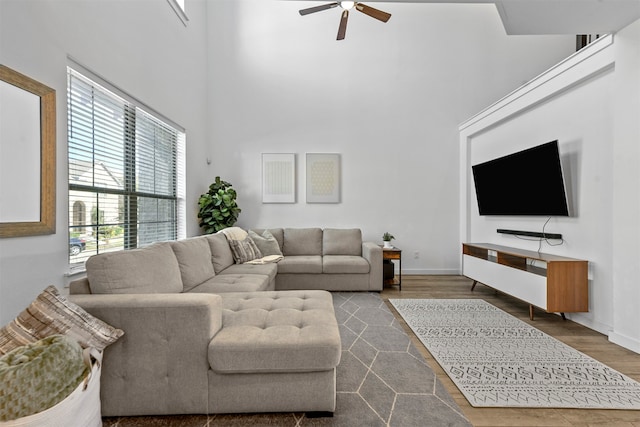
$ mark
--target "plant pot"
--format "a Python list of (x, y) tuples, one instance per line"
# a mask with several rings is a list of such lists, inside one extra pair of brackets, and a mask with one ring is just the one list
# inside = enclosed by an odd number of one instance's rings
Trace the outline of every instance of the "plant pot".
[(384, 246), (382, 247), (387, 248), (391, 248), (393, 247), (390, 241), (384, 241)]

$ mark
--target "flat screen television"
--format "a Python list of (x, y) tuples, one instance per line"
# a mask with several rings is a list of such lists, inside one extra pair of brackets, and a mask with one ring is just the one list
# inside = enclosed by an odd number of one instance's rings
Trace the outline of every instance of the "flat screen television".
[(509, 216), (513, 215), (524, 216), (569, 216), (568, 206), (557, 140), (472, 166), (473, 175), (479, 212), (480, 216), (497, 215)]

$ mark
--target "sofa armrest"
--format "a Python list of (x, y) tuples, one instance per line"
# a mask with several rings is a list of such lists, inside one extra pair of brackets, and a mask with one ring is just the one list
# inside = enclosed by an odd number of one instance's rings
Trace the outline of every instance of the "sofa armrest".
[(362, 256), (370, 263), (369, 288), (370, 291), (383, 291), (383, 253), (382, 248), (375, 243), (365, 241), (362, 245)]
[(101, 380), (102, 412), (103, 416), (190, 413), (199, 413), (207, 407), (208, 385), (208, 344), (222, 326), (221, 296), (212, 294), (181, 294), (124, 294), (102, 295), (69, 295), (69, 300), (77, 304), (93, 315), (115, 327), (122, 329), (125, 333), (118, 341), (105, 349)]
[(69, 294), (91, 294), (91, 292), (88, 279), (85, 277), (79, 279), (71, 281), (69, 284)]

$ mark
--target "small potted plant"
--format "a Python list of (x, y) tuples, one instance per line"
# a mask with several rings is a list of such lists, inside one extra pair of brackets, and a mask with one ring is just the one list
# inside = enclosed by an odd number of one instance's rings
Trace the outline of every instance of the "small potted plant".
[(385, 232), (382, 237), (384, 245), (384, 248), (392, 248), (391, 241), (392, 240), (396, 238), (388, 232)]

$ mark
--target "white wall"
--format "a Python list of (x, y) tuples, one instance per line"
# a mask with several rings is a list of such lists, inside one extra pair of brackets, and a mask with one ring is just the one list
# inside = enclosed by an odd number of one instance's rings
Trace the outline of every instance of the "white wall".
[[(458, 228), (458, 124), (485, 105), (522, 84), (572, 52), (576, 40), (570, 36), (506, 36), (494, 5), (376, 3), (376, 7), (394, 15), (386, 25), (355, 11), (351, 13), (345, 41), (335, 41), (340, 13), (335, 9), (301, 17), (297, 10), (310, 6), (309, 2), (249, 0), (221, 0), (209, 5), (210, 98), (212, 115), (210, 124), (212, 180), (218, 174), (235, 185), (242, 210), (239, 220), (240, 226), (282, 226), (361, 227), (366, 239), (380, 241), (383, 232), (390, 231), (397, 239), (393, 242), (404, 250), (403, 267), (404, 273), (456, 273), (460, 272)], [(333, 152), (342, 154), (342, 202), (338, 204), (312, 205), (305, 202), (305, 153)], [(297, 204), (261, 204), (261, 153), (297, 153)]]
[(637, 284), (639, 256), (640, 183), (638, 173), (640, 154), (638, 149), (640, 106), (640, 54), (639, 20), (612, 37), (606, 37), (559, 64), (467, 121), (460, 127), (461, 163), (461, 241), (488, 242), (538, 251), (539, 243), (496, 233), (497, 228), (540, 231), (547, 217), (480, 217), (478, 213), (471, 172), (472, 165), (558, 138), (571, 212), (570, 218), (552, 217), (545, 231), (564, 234), (564, 244), (556, 247), (543, 242), (540, 251), (589, 260), (589, 312), (567, 315), (575, 321), (609, 335), (611, 340), (640, 353), (640, 332), (637, 327), (640, 317), (637, 312), (640, 293)]
[(614, 251), (613, 256), (614, 273), (612, 278), (613, 288), (613, 329), (609, 336), (610, 340), (640, 353), (640, 311), (638, 307), (640, 300), (640, 288), (639, 284), (640, 272), (640, 20), (617, 33), (615, 39), (615, 80), (612, 95), (614, 105), (612, 111), (614, 119), (613, 168), (613, 225), (612, 230)]
[[(187, 204), (190, 215), (195, 216), (198, 191), (195, 183), (208, 179), (199, 161), (207, 150), (203, 147), (209, 142), (205, 125), (207, 118), (206, 81), (207, 77), (206, 44), (206, 3), (202, 0), (187, 1), (187, 10), (190, 20), (186, 28), (167, 1), (153, 0), (119, 1), (29, 0), (1, 0), (0, 5), (0, 62), (55, 89), (57, 98), (57, 233), (50, 236), (0, 239), (0, 325), (8, 322), (48, 285), (64, 286), (68, 267), (68, 237), (66, 111), (66, 69), (69, 56), (118, 87), (186, 129), (187, 137)], [(191, 235), (199, 232), (193, 219), (188, 225)]]

